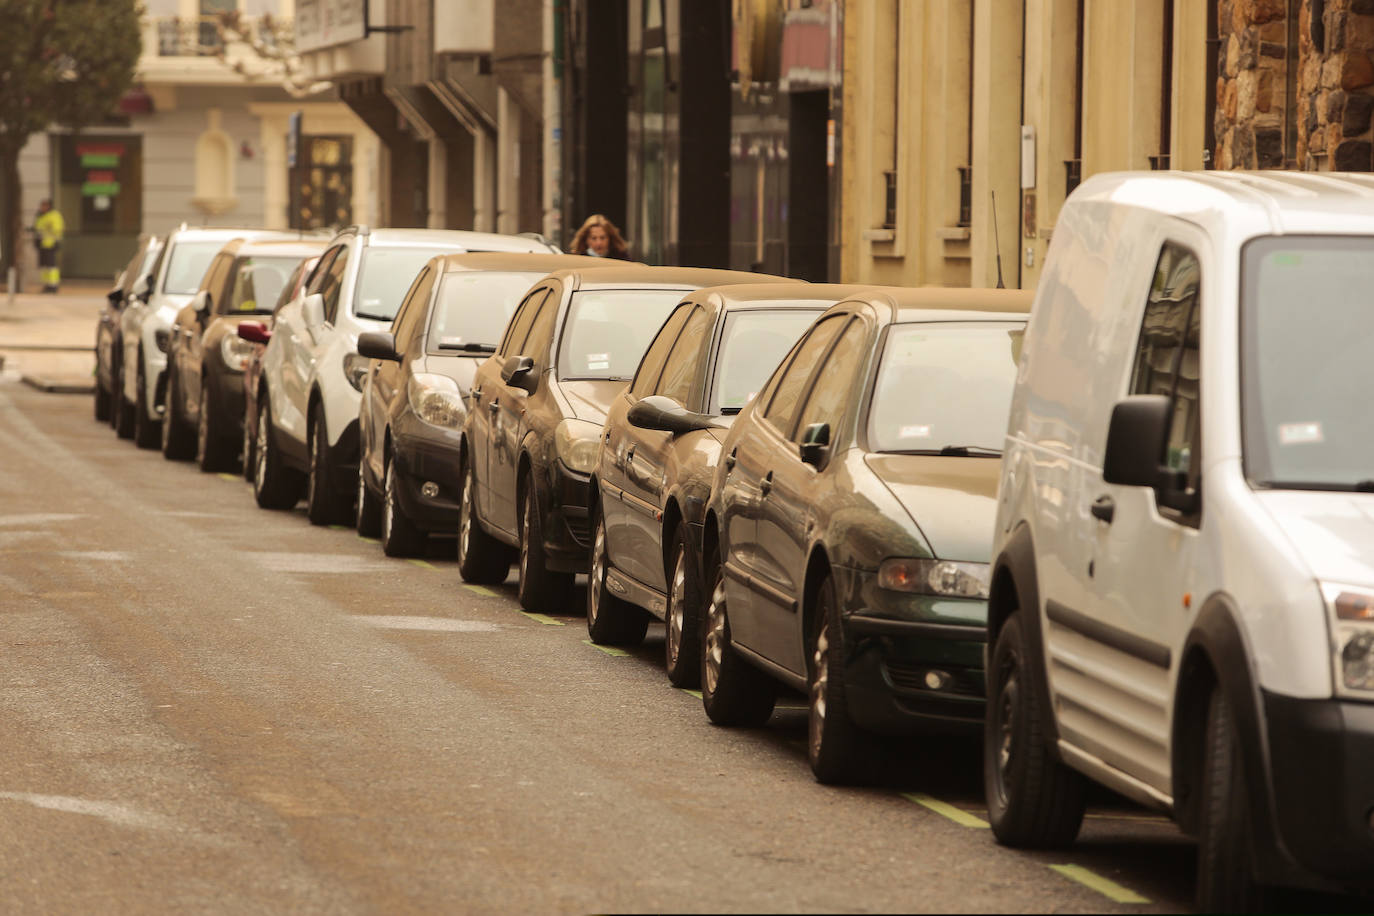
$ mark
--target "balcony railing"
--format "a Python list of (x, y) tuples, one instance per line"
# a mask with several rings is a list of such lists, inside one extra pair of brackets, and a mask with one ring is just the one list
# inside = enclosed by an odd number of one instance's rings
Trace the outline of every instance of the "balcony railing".
[[(164, 17), (145, 20), (145, 55), (159, 57), (195, 57), (218, 56), (224, 51), (224, 37), (218, 16), (196, 17)], [(271, 48), (278, 44), (278, 30), (290, 23), (280, 19), (265, 20), (242, 20), (239, 27), (245, 30), (246, 36), (252, 43)]]

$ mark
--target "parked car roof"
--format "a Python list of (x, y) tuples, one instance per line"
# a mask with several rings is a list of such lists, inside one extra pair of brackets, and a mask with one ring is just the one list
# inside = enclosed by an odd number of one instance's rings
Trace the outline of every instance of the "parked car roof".
[(768, 282), (701, 288), (683, 297), (716, 308), (738, 308), (753, 305), (760, 307), (776, 307), (782, 304), (813, 305), (819, 302), (831, 303), (853, 298), (872, 288), (868, 286), (855, 284), (799, 283), (794, 281), (784, 283)]
[(594, 272), (584, 277), (580, 275), (580, 269), (565, 269), (554, 272), (562, 279), (572, 281), (577, 289), (614, 288), (655, 288), (692, 290), (703, 287), (752, 283), (786, 283), (802, 286), (806, 281), (766, 274), (717, 269), (661, 266), (652, 266), (631, 262), (612, 261), (606, 266), (597, 266)]
[(894, 322), (930, 320), (938, 313), (949, 313), (938, 317), (946, 320), (957, 320), (957, 313), (997, 313), (1026, 314), (1030, 312), (1034, 294), (1031, 290), (983, 288), (900, 287), (879, 287), (867, 289), (847, 300), (865, 302), (876, 308), (882, 320)]
[(402, 246), (461, 245), (474, 251), (497, 251), (550, 253), (554, 250), (548, 243), (526, 236), (509, 235), (462, 230), (436, 229), (368, 229), (364, 232), (362, 227), (350, 227), (341, 231), (339, 235), (354, 234), (365, 236), (370, 246)]
[(439, 256), (441, 271), (450, 272), (470, 270), (513, 271), (540, 271), (547, 273), (559, 270), (599, 268), (607, 264), (621, 263), (591, 256), (569, 255), (532, 252), (466, 252)]
[(241, 240), (236, 247), (236, 253), (240, 256), (267, 256), (304, 258), (319, 254), (327, 248), (328, 240), (321, 238), (307, 238), (296, 240), (265, 239), (261, 240)]

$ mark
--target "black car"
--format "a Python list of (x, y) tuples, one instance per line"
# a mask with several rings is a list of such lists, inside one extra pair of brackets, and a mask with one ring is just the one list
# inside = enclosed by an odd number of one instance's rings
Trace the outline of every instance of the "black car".
[(912, 289), (869, 291), (834, 307), (818, 320), (735, 422), (723, 444), (703, 532), (705, 617), (702, 647), (702, 693), (706, 713), (718, 724), (760, 723), (770, 717), (778, 683), (809, 694), (808, 757), (821, 782), (849, 780), (864, 763), (870, 733), (979, 729), (984, 711), (982, 652), (986, 636), (987, 576), (1002, 444), (1031, 293), (1017, 290)]
[(133, 434), (133, 412), (119, 412), (120, 361), (123, 355), (120, 315), (133, 296), (146, 292), (149, 285), (149, 275), (164, 242), (156, 236), (141, 237), (135, 252), (106, 297), (106, 303), (99, 316), (96, 332), (96, 378), (94, 402), (94, 413), (97, 420), (109, 422), (121, 438), (131, 438)]
[(229, 470), (236, 467), (243, 439), (244, 401), (243, 374), (254, 344), (239, 337), (238, 324), (243, 319), (271, 314), (282, 290), (303, 260), (320, 255), (325, 246), (324, 240), (250, 241), (239, 239), (227, 243), (211, 261), (192, 300), (176, 313), (170, 332), (167, 354), (166, 410), (162, 427), (162, 452), (169, 460), (195, 458), (203, 471)]
[(502, 581), (508, 574), (512, 550), (518, 550), (521, 605), (533, 611), (567, 606), (575, 573), (588, 569), (590, 476), (595, 466), (607, 407), (626, 385), (665, 319), (686, 293), (701, 287), (786, 280), (761, 274), (689, 268), (650, 267), (611, 262), (604, 267), (553, 272), (530, 291), (512, 317), (496, 353), (478, 369), (463, 430), (464, 499), (458, 550), (460, 572), (467, 581)]
[(408, 556), (424, 551), (429, 534), (458, 534), (461, 510), (461, 429), (467, 413), (467, 400), (478, 363), (495, 351), (511, 314), (534, 283), (553, 270), (595, 267), (606, 262), (594, 258), (554, 254), (477, 253), (436, 256), (423, 268), (402, 303), (389, 332), (370, 332), (359, 335), (358, 353), (372, 359), (363, 383), (359, 420), (361, 449), (355, 522), (360, 535), (379, 536), (387, 556)]
[(665, 621), (665, 656), (669, 679), (677, 686), (695, 686), (699, 678), (699, 578), (701, 532), (720, 447), (732, 420), (758, 391), (772, 370), (821, 312), (863, 287), (830, 285), (764, 284), (701, 289), (683, 298), (649, 347), (630, 386), (610, 402), (603, 443), (593, 478), (591, 516), (594, 529), (587, 611), (589, 634), (596, 643), (628, 643), (642, 640), (650, 614)]

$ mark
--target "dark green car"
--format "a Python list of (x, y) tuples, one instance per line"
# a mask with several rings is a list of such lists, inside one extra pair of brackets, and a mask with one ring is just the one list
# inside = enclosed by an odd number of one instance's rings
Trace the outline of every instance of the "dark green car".
[(705, 609), (701, 683), (706, 711), (719, 724), (758, 724), (770, 717), (779, 683), (806, 692), (810, 700), (809, 760), (821, 782), (846, 781), (865, 758), (868, 733), (976, 730), (985, 709), (982, 666), (989, 554), (1003, 436), (1031, 294), (1004, 290), (871, 290), (833, 307), (819, 318), (737, 419), (723, 443), (703, 535)]

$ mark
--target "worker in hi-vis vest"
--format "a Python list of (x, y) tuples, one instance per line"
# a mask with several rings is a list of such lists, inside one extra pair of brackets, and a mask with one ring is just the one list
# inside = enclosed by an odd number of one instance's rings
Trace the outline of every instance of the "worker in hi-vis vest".
[(50, 199), (44, 199), (40, 202), (38, 213), (34, 223), (35, 241), (44, 293), (57, 293), (60, 282), (59, 253), (65, 230), (65, 223), (61, 213), (54, 208)]

